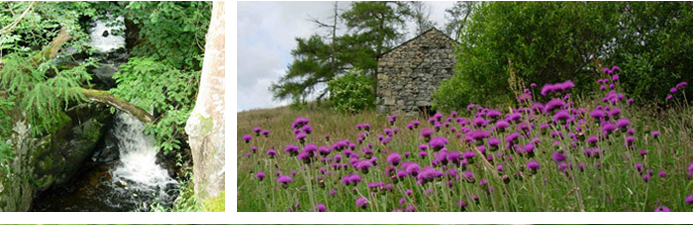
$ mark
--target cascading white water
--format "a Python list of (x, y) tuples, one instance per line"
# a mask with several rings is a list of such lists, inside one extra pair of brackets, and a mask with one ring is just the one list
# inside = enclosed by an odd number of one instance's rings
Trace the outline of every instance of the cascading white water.
[[(95, 47), (99, 52), (103, 53), (111, 51), (121, 47), (125, 45), (125, 38), (120, 35), (112, 35), (112, 30), (124, 29), (124, 25), (120, 25), (112, 27), (108, 27), (106, 23), (99, 20), (94, 23), (94, 25), (90, 31), (91, 38), (89, 44)], [(123, 16), (118, 16), (115, 21), (119, 24), (123, 24), (124, 18)], [(105, 38), (103, 34), (106, 30), (108, 34)], [(108, 16), (111, 17), (110, 13)]]
[(170, 177), (167, 171), (162, 167), (156, 163), (157, 155), (157, 147), (154, 143), (153, 137), (144, 134), (144, 124), (132, 116), (124, 112), (118, 111), (115, 116), (115, 124), (112, 132), (117, 140), (118, 147), (120, 154), (120, 159), (117, 167), (111, 170), (112, 180), (113, 187), (119, 187), (124, 192), (128, 192), (139, 201), (148, 201), (142, 198), (157, 200), (169, 199), (170, 197), (166, 191), (168, 185), (177, 184), (177, 181)]

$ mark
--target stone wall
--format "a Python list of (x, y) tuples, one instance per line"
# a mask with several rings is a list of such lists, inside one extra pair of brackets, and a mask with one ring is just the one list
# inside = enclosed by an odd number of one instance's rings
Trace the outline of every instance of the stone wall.
[(409, 116), (418, 115), (420, 109), (431, 105), (431, 96), (437, 89), (441, 81), (450, 77), (454, 74), (454, 67), (456, 63), (454, 52), (455, 42), (437, 29), (432, 29), (382, 55), (378, 62), (376, 105), (377, 111), (387, 113), (404, 113)]

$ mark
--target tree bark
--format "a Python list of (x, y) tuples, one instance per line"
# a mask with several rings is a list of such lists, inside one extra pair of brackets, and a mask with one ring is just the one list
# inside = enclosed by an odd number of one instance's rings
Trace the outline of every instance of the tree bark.
[(136, 118), (142, 122), (147, 123), (155, 123), (155, 118), (146, 111), (139, 107), (123, 100), (105, 91), (99, 90), (78, 88), (77, 90), (83, 94), (88, 99), (92, 101), (108, 105), (114, 107), (131, 115)]
[(225, 189), (225, 179), (224, 112), (225, 105), (224, 101), (225, 55), (225, 33), (224, 2), (220, 1), (214, 1), (211, 20), (206, 39), (204, 58), (199, 89), (195, 106), (186, 124), (185, 130), (188, 135), (194, 163), (193, 167), (195, 195), (199, 202), (204, 204), (208, 200), (220, 195)]

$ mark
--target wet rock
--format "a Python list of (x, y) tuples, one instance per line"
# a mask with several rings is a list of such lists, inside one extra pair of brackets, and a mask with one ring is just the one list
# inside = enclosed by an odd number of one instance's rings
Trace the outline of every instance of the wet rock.
[(96, 104), (88, 103), (73, 107), (66, 112), (62, 118), (63, 122), (56, 126), (55, 131), (50, 133), (42, 138), (34, 154), (37, 161), (34, 170), (34, 176), (37, 181), (37, 191), (43, 191), (53, 185), (60, 185), (65, 183), (76, 173), (83, 161), (93, 155), (97, 144), (105, 132), (107, 128), (106, 124), (112, 116), (106, 107)]

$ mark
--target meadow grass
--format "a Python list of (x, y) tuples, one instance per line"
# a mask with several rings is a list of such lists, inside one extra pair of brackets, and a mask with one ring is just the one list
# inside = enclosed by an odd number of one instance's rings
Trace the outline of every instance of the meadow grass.
[[(627, 103), (622, 95), (611, 103), (601, 101), (611, 90), (597, 91), (587, 94), (588, 98), (566, 97), (568, 90), (552, 94), (558, 99), (565, 98), (565, 104), (547, 112), (534, 111), (530, 102), (523, 107), (498, 109), (502, 115), (494, 119), (486, 115), (493, 109), (474, 106), (453, 116), (449, 113), (438, 115), (439, 120), (429, 124), (430, 118), (413, 118), (400, 115), (391, 124), (389, 115), (368, 111), (357, 114), (342, 114), (323, 107), (316, 107), (311, 110), (292, 110), (286, 107), (250, 111), (238, 113), (237, 159), (237, 199), (238, 211), (521, 211), (654, 211), (666, 208), (672, 211), (691, 211), (691, 204), (686, 202), (687, 196), (693, 195), (692, 179), (693, 144), (692, 140), (693, 110), (673, 97), (668, 108), (659, 111), (645, 103)], [(314, 150), (305, 161), (284, 151), (287, 145), (297, 145), (302, 152), (310, 142), (331, 152), (325, 156)], [(441, 127), (431, 135), (447, 139), (444, 149), (437, 151), (419, 133), (424, 127), (434, 128), (434, 123)], [(291, 124), (299, 117), (309, 118), (312, 131), (301, 145)], [(502, 142), (496, 150), (489, 145), (489, 138), (469, 139), (475, 131), (488, 131), (490, 136)], [(602, 119), (595, 119), (589, 115), (599, 107), (608, 113), (615, 108), (621, 109), (621, 114)], [(615, 125), (620, 118), (627, 118), (631, 124), (606, 134), (605, 124)], [(509, 118), (514, 111), (521, 119), (509, 122), (509, 128), (495, 129), (497, 121)], [(362, 182), (347, 185), (342, 182), (343, 178), (358, 173)], [(336, 142), (348, 139), (354, 149), (333, 147)], [(390, 153), (398, 153), (402, 159), (396, 166), (387, 160)], [(452, 153), (475, 153), (475, 157), (456, 160)], [(278, 175), (289, 175), (293, 180), (285, 185), (277, 182)], [(270, 131), (268, 136), (256, 135), (253, 130), (257, 126)], [(356, 129), (356, 124), (370, 123), (370, 132)], [(514, 133), (521, 135), (507, 145), (506, 138)], [(420, 170), (413, 174), (406, 167), (419, 164)], [(421, 122), (418, 128), (406, 129), (415, 119)], [(585, 140), (593, 135), (599, 140), (592, 146)], [(474, 126), (476, 117), (486, 121), (486, 125)], [(419, 157), (421, 144), (426, 146), (426, 157)], [(384, 130), (396, 128), (400, 131), (388, 136)], [(539, 169), (528, 168), (529, 161), (537, 162)], [(568, 114), (568, 119), (556, 119), (561, 111)], [(278, 153), (272, 158), (266, 154), (270, 148)], [(565, 156), (565, 162), (554, 157), (559, 153)], [(616, 84), (611, 93), (619, 93), (617, 82), (609, 81)], [(247, 144), (242, 137), (251, 134), (252, 138)], [(367, 170), (357, 168), (368, 167), (364, 160), (374, 164)], [(342, 161), (335, 165), (335, 155), (340, 155)], [(255, 176), (261, 172), (267, 175), (263, 180)], [(399, 170), (407, 176), (398, 178)], [(662, 133), (653, 137), (653, 130)], [(473, 174), (473, 178), (466, 176), (465, 172)]]

